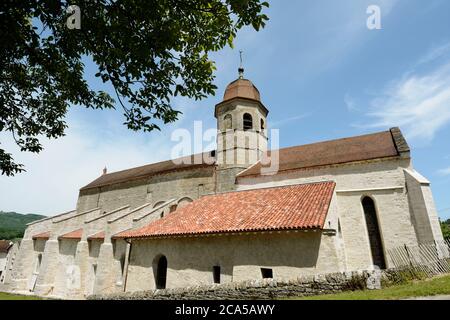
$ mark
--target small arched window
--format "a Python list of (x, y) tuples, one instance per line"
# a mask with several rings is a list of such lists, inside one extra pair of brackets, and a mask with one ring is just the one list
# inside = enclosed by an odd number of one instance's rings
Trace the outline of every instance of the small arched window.
[(232, 116), (230, 114), (226, 114), (228, 115), (225, 115), (224, 120), (224, 129), (227, 130), (232, 129)]
[(120, 263), (122, 277), (124, 275), (125, 267), (125, 254), (122, 254), (120, 258)]
[(260, 122), (260, 129), (263, 130), (265, 129), (265, 126), (264, 119), (261, 119)]
[(342, 231), (340, 221), (338, 218), (338, 235), (339, 239), (342, 239)]
[(40, 253), (37, 255), (36, 264), (35, 262), (34, 272), (35, 274), (39, 274), (40, 269), (42, 261), (42, 253)]
[(243, 129), (245, 130), (249, 130), (253, 129), (253, 124), (252, 117), (249, 113), (245, 113), (243, 116)]
[(156, 202), (153, 207), (154, 208), (158, 207), (159, 206), (160, 206), (166, 202), (164, 201), (158, 201), (160, 202)]

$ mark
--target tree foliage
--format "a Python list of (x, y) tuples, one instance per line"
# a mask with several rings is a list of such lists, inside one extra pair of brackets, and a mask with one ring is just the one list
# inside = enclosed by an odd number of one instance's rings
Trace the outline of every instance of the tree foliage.
[[(74, 105), (104, 109), (119, 106), (123, 109), (127, 127), (133, 130), (151, 131), (176, 120), (180, 113), (171, 107), (171, 98), (178, 95), (199, 100), (216, 91), (213, 83), (215, 66), (207, 54), (232, 44), (238, 30), (248, 24), (259, 30), (269, 18), (261, 12), (268, 4), (259, 0), (90, 0), (63, 1), (59, 0), (1, 0), (0, 5), (0, 132), (8, 131), (22, 151), (38, 152), (43, 149), (38, 137), (57, 138), (63, 135), (67, 126), (64, 120), (69, 106)], [(97, 77), (114, 88), (114, 95), (92, 87), (85, 79), (83, 57), (91, 58), (98, 67)], [(0, 147), (0, 167), (2, 174), (13, 175), (24, 170), (23, 165), (17, 163), (7, 151)], [(67, 6), (77, 4), (81, 13), (81, 29), (69, 29), (66, 24), (70, 13), (66, 13)]]
[(444, 239), (450, 239), (450, 219), (449, 219), (445, 221), (441, 221), (441, 228), (443, 235)]

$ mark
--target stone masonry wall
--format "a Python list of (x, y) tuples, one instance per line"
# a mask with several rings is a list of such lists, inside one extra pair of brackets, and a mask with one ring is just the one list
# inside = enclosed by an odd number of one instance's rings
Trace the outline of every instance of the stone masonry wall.
[(302, 170), (282, 172), (272, 176), (244, 177), (238, 179), (237, 190), (273, 187), (295, 184), (300, 184), (324, 181), (336, 181), (336, 196), (342, 243), (345, 248), (345, 257), (347, 270), (366, 270), (373, 264), (370, 252), (370, 246), (361, 199), (367, 195), (374, 200), (386, 259), (387, 267), (393, 267), (393, 263), (387, 255), (389, 249), (404, 245), (417, 245), (417, 239), (412, 217), (413, 213), (410, 207), (405, 178), (404, 169), (411, 169), (410, 158), (400, 159), (394, 158), (381, 160), (314, 168)]
[(170, 300), (174, 299), (179, 300), (227, 300), (250, 299), (269, 299), (293, 296), (310, 296), (314, 295), (336, 293), (350, 290), (363, 289), (367, 287), (367, 280), (372, 275), (372, 271), (355, 272), (333, 273), (324, 275), (304, 276), (292, 280), (270, 279), (266, 279), (201, 286), (190, 287), (174, 289), (154, 290), (106, 295), (92, 295), (87, 298), (91, 300)]
[(214, 193), (215, 189), (214, 166), (210, 166), (192, 169), (170, 172), (136, 180), (129, 181), (112, 185), (80, 191), (77, 207), (79, 212), (94, 208), (99, 207), (104, 211), (110, 211), (129, 204), (131, 210), (147, 203), (156, 204), (174, 198), (188, 197), (192, 199), (196, 199), (205, 194)]
[(193, 237), (170, 239), (133, 240), (128, 270), (126, 290), (130, 292), (135, 291), (148, 291), (156, 288), (155, 280), (156, 264), (161, 254), (167, 258), (167, 275), (166, 288), (182, 288), (191, 286), (208, 285), (213, 283), (213, 266), (220, 266), (220, 283), (242, 282), (262, 278), (261, 268), (271, 268), (275, 279), (290, 279), (305, 275), (322, 274), (343, 271), (339, 269), (339, 263), (334, 240), (335, 236), (314, 231), (296, 232), (253, 233), (246, 235), (227, 235), (204, 237)]

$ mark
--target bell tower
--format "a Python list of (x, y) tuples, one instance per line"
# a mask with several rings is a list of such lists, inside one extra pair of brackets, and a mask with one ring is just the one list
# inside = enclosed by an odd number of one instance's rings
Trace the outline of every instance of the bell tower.
[(222, 102), (218, 103), (215, 107), (215, 116), (217, 120), (217, 150), (216, 154), (217, 172), (217, 192), (223, 192), (235, 189), (235, 178), (238, 173), (256, 163), (267, 150), (267, 125), (266, 120), (268, 113), (267, 108), (262, 104), (259, 91), (250, 80), (245, 79), (243, 75), (244, 71), (241, 64), (239, 70), (239, 78), (230, 83), (226, 88)]

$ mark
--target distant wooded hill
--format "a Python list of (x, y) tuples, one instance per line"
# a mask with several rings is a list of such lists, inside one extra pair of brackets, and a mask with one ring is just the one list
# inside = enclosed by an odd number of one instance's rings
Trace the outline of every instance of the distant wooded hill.
[(25, 224), (41, 219), (46, 217), (42, 215), (32, 214), (21, 214), (14, 212), (8, 212), (0, 211), (0, 239), (13, 240), (13, 239), (22, 238), (27, 225)]

